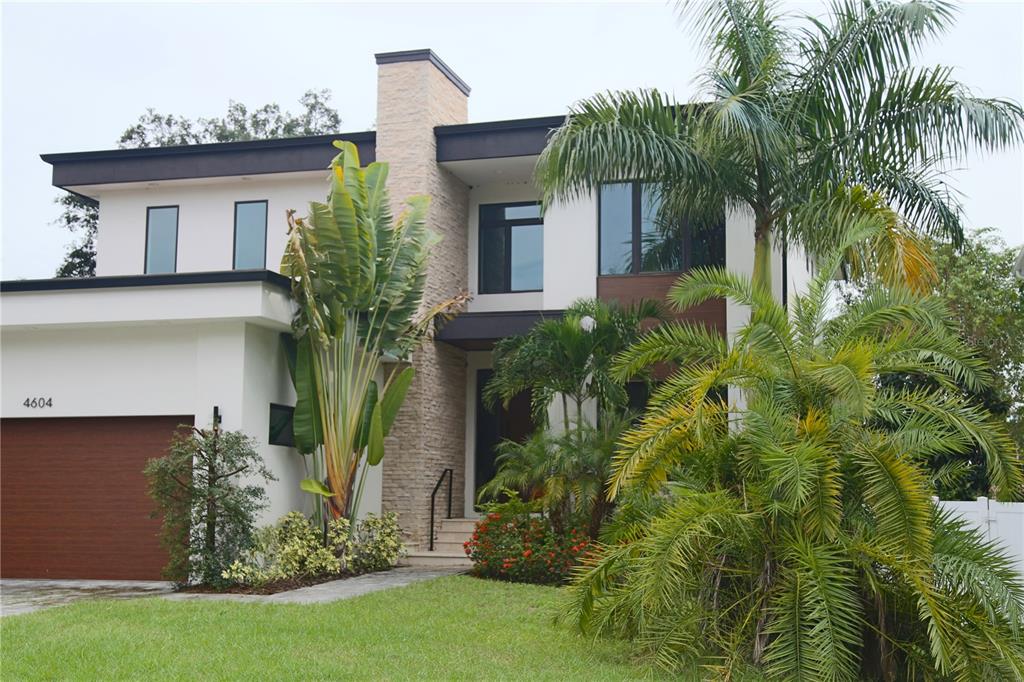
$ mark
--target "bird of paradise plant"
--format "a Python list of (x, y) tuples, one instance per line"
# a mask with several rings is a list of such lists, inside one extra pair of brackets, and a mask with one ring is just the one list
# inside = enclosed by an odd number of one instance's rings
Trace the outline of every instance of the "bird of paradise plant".
[[(302, 482), (302, 489), (322, 497), (331, 516), (355, 515), (367, 467), (379, 465), (384, 453), (384, 443), (415, 374), (412, 366), (386, 368), (383, 360), (404, 361), (426, 337), (436, 316), (449, 314), (465, 300), (460, 295), (423, 310), (427, 260), (439, 237), (426, 226), (429, 196), (415, 196), (406, 200), (407, 209), (394, 220), (387, 188), (388, 164), (377, 162), (361, 168), (356, 145), (342, 140), (333, 144), (342, 151), (331, 162), (330, 192), (326, 202), (311, 202), (308, 218), (288, 213), (289, 234), (280, 271), (292, 280), (292, 296), (298, 307), (293, 321), (292, 370), (297, 397), (294, 421), (296, 448), (312, 455), (312, 476)], [(364, 476), (356, 487), (360, 467)]]

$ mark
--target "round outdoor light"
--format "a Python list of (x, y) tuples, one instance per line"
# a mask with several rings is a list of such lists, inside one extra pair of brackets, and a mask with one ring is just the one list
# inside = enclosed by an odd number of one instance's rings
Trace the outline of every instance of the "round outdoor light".
[(583, 331), (587, 332), (591, 332), (595, 328), (596, 324), (596, 320), (591, 316), (587, 315), (580, 319), (580, 326)]

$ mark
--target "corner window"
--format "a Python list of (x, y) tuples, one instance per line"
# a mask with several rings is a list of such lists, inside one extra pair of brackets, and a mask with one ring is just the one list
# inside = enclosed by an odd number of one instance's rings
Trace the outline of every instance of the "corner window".
[(599, 196), (599, 274), (604, 275), (616, 275), (661, 272), (680, 272), (695, 266), (725, 266), (725, 233), (724, 218), (706, 226), (687, 219), (667, 220), (659, 214), (662, 201), (654, 185), (637, 182), (603, 184)]
[(543, 223), (538, 202), (525, 203), (480, 205), (479, 232), (478, 286), (480, 294), (494, 294), (533, 291), (541, 291), (543, 287)]
[(294, 409), (293, 407), (271, 403), (269, 417), (269, 431), (268, 440), (269, 444), (290, 447), (294, 447), (293, 423)]
[(178, 206), (164, 206), (162, 207), (148, 207), (147, 213), (145, 263), (144, 272), (148, 274), (167, 273), (172, 273), (176, 271), (176, 258), (178, 223)]
[(234, 232), (234, 246), (233, 269), (265, 269), (266, 251), (267, 201), (246, 201), (235, 203)]

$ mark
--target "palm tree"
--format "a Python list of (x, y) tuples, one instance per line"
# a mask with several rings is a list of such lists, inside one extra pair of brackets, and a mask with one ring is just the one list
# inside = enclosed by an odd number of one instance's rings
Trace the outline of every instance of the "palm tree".
[(289, 232), (280, 272), (292, 279), (292, 296), (298, 307), (293, 323), (294, 359), (292, 370), (297, 396), (294, 423), (296, 444), (301, 452), (313, 453), (313, 477), (302, 482), (302, 489), (324, 497), (333, 516), (356, 513), (358, 492), (353, 488), (360, 469), (377, 465), (383, 456), (383, 443), (414, 376), (412, 367), (383, 373), (382, 358), (405, 359), (426, 336), (435, 316), (446, 314), (461, 303), (463, 297), (442, 301), (422, 311), (427, 259), (439, 237), (425, 226), (429, 197), (419, 196), (407, 199), (407, 211), (394, 220), (386, 187), (388, 164), (375, 162), (361, 168), (356, 147), (348, 141), (334, 142), (341, 151), (331, 163), (331, 189), (326, 203), (312, 202), (307, 219), (288, 214)]
[[(728, 297), (751, 307), (751, 318), (731, 342), (698, 326), (672, 321), (652, 330), (616, 362), (620, 379), (658, 362), (678, 362), (675, 373), (658, 387), (641, 422), (621, 438), (609, 487), (620, 508), (595, 557), (576, 576), (569, 613), (584, 630), (629, 636), (666, 666), (688, 668), (692, 674), (727, 679), (1024, 679), (1024, 585), (1007, 555), (957, 519), (937, 510), (925, 463), (971, 443), (986, 455), (993, 497), (1019, 500), (1024, 484), (1019, 454), (1003, 425), (962, 396), (958, 385), (981, 387), (989, 381), (989, 370), (959, 339), (941, 302), (900, 286), (873, 288), (836, 317), (828, 318), (830, 274), (842, 259), (837, 252), (787, 312), (764, 288), (745, 276), (700, 267), (681, 277), (670, 293), (671, 304), (682, 310), (713, 297)], [(912, 391), (895, 387), (883, 379), (911, 372), (930, 380)], [(747, 407), (730, 406), (721, 396), (725, 386), (741, 388)], [(844, 247), (870, 236), (863, 230), (840, 244)]]
[(943, 67), (917, 68), (912, 61), (925, 41), (942, 33), (953, 21), (953, 10), (943, 0), (888, 1), (832, 0), (828, 19), (790, 20), (769, 0), (682, 0), (678, 5), (711, 56), (700, 83), (699, 104), (684, 108), (657, 90), (598, 94), (573, 106), (565, 124), (554, 133), (536, 168), (546, 202), (587, 193), (605, 181), (632, 179), (653, 183), (661, 195), (661, 213), (716, 220), (723, 208), (746, 208), (753, 214), (755, 250), (754, 281), (769, 285), (771, 244), (800, 244), (814, 256), (832, 251), (850, 220), (869, 217), (882, 228), (869, 242), (850, 248), (845, 261), (854, 276), (866, 270), (879, 272), (887, 282), (906, 282), (923, 290), (934, 275), (923, 234), (959, 242), (963, 236), (960, 206), (946, 184), (942, 169), (974, 147), (990, 151), (1020, 142), (1024, 111), (1016, 101), (976, 98)]
[(606, 494), (615, 444), (633, 416), (627, 412), (617, 414), (604, 411), (598, 427), (583, 422), (575, 424), (571, 431), (559, 433), (540, 428), (523, 443), (507, 440), (499, 444), (496, 475), (480, 489), (479, 499), (496, 498), (509, 491), (517, 492), (527, 499), (537, 501), (541, 509), (549, 518), (556, 533), (562, 534), (574, 521), (586, 525), (590, 537), (595, 540), (613, 507)]
[(521, 391), (530, 390), (534, 423), (541, 427), (548, 424), (548, 408), (556, 399), (562, 402), (564, 431), (569, 432), (572, 423), (583, 424), (584, 403), (593, 399), (601, 410), (620, 411), (628, 401), (624, 384), (611, 379), (610, 366), (613, 358), (640, 336), (642, 322), (661, 318), (661, 311), (656, 303), (646, 299), (629, 306), (595, 299), (580, 299), (568, 307), (561, 319), (541, 320), (526, 335), (503, 338), (494, 347), (494, 373), (483, 394), (492, 405), (500, 402), (506, 404)]

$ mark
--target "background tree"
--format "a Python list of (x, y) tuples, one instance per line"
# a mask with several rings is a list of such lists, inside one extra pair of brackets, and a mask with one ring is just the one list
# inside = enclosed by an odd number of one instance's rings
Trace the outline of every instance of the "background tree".
[[(149, 460), (145, 468), (150, 493), (163, 520), (161, 540), (171, 560), (163, 573), (180, 585), (194, 580), (206, 585), (219, 586), (227, 583), (221, 574), (251, 545), (256, 513), (267, 506), (267, 498), (263, 483), (276, 480), (257, 453), (254, 440), (239, 431), (223, 431), (215, 424), (209, 429), (190, 428), (186, 431), (176, 433), (166, 456)], [(239, 479), (253, 481), (240, 485)]]
[(710, 55), (694, 105), (685, 108), (657, 90), (600, 94), (572, 106), (566, 123), (554, 133), (536, 168), (547, 201), (580, 195), (609, 180), (634, 179), (653, 183), (662, 195), (661, 212), (713, 221), (725, 207), (749, 209), (754, 221), (754, 280), (768, 286), (772, 244), (802, 244), (812, 256), (831, 252), (851, 220), (872, 219), (881, 229), (846, 254), (854, 273), (875, 269), (889, 282), (907, 282), (923, 288), (934, 279), (923, 234), (959, 243), (963, 236), (961, 208), (948, 189), (943, 169), (971, 149), (993, 150), (1019, 143), (1024, 112), (1016, 101), (975, 97), (942, 66), (919, 68), (912, 63), (923, 44), (951, 26), (954, 12), (946, 2), (925, 0), (909, 2), (834, 0), (825, 19), (785, 16), (776, 3), (765, 0), (682, 1), (677, 4)]
[[(1005, 420), (1019, 448), (1024, 448), (1024, 280), (1014, 274), (1013, 266), (1018, 250), (1009, 247), (989, 229), (970, 236), (959, 252), (949, 245), (939, 245), (934, 252), (939, 277), (932, 293), (948, 307), (961, 339), (968, 345), (978, 351), (992, 369), (992, 383), (979, 388), (958, 383), (952, 390), (982, 406), (997, 418)], [(977, 448), (971, 447), (960, 451), (949, 452), (935, 459), (932, 467), (941, 499), (959, 500), (971, 499), (988, 494), (986, 458)], [(894, 383), (909, 388), (918, 387), (927, 380), (915, 374), (891, 378)]]
[[(282, 111), (278, 104), (267, 104), (251, 111), (242, 103), (231, 100), (224, 116), (194, 119), (173, 115), (163, 115), (150, 108), (131, 126), (123, 132), (117, 144), (121, 148), (141, 148), (319, 135), (339, 132), (341, 121), (339, 114), (330, 104), (331, 92), (326, 90), (308, 90), (299, 100), (302, 108), (298, 114)], [(56, 273), (57, 277), (95, 277), (95, 238), (97, 229), (98, 209), (93, 203), (76, 194), (65, 193), (54, 200), (62, 208), (57, 223), (80, 238), (70, 247)]]

